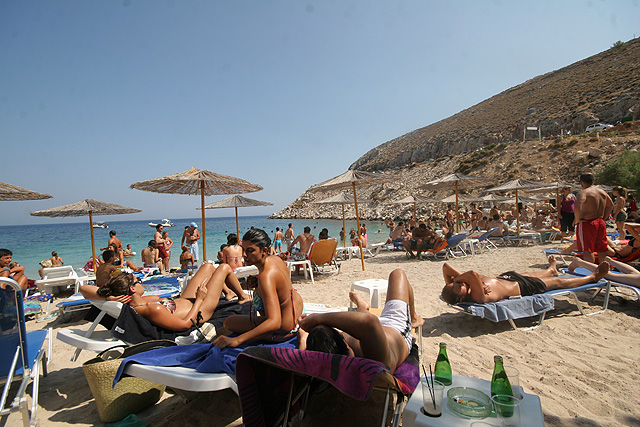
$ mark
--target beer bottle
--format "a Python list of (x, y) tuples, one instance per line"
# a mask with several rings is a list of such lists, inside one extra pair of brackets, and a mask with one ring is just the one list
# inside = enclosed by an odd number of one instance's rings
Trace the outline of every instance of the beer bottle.
[(450, 363), (447, 355), (446, 348), (446, 343), (440, 343), (439, 346), (440, 348), (435, 367), (435, 380), (440, 382), (446, 386), (452, 385), (452, 371)]
[[(496, 355), (494, 358), (494, 369), (491, 382), (491, 396), (500, 395), (504, 395), (513, 396), (513, 391), (503, 365), (503, 357)], [(505, 416), (510, 416), (507, 412)]]

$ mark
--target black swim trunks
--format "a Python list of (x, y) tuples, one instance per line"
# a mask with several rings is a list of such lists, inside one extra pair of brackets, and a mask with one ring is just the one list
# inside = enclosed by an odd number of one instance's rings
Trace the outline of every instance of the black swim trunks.
[(524, 276), (520, 274), (513, 271), (509, 271), (501, 274), (496, 278), (506, 280), (518, 283), (520, 290), (521, 296), (530, 296), (536, 294), (541, 294), (547, 291), (546, 285), (544, 283), (540, 278)]

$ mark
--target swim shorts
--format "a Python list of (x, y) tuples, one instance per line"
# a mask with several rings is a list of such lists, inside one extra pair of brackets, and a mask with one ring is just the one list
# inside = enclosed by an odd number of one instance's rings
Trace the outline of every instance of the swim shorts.
[(627, 219), (627, 213), (624, 211), (620, 211), (616, 217), (615, 221), (618, 222), (625, 222)]
[[(428, 242), (427, 240), (423, 240), (422, 246), (421, 250), (424, 250), (433, 249), (433, 245)], [(415, 240), (411, 240), (410, 242), (410, 246), (412, 250), (417, 250), (417, 244)]]
[(518, 283), (520, 290), (521, 296), (530, 296), (536, 294), (541, 294), (546, 292), (547, 290), (545, 283), (539, 278), (535, 277), (524, 276), (520, 274), (513, 271), (509, 271), (501, 274), (496, 278), (514, 282)]
[(274, 247), (281, 246), (282, 246), (282, 240), (278, 239), (274, 241)]
[(198, 244), (197, 242), (195, 243), (190, 244), (186, 245), (189, 246), (191, 254), (193, 254), (193, 261), (196, 262), (198, 261)]
[(158, 247), (159, 253), (159, 257), (162, 259), (168, 258), (169, 256), (169, 255), (164, 245)]
[(607, 251), (608, 246), (606, 236), (606, 224), (602, 218), (595, 218), (597, 219), (586, 220), (579, 222), (576, 227), (577, 245), (577, 251), (596, 252), (602, 253)]
[(388, 300), (379, 318), (381, 325), (395, 329), (401, 334), (405, 341), (409, 350), (411, 350), (413, 337), (412, 332), (411, 317), (409, 305), (405, 301), (399, 300)]

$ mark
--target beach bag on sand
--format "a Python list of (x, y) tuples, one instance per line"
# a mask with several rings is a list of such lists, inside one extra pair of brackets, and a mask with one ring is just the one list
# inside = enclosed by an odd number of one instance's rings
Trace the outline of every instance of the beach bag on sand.
[(96, 403), (101, 421), (106, 423), (119, 421), (128, 416), (156, 403), (162, 397), (166, 386), (134, 377), (125, 377), (112, 388), (114, 377), (123, 359), (130, 356), (150, 350), (164, 347), (177, 346), (175, 342), (168, 340), (156, 340), (145, 342), (131, 346), (120, 345), (109, 348), (83, 364), (83, 370)]

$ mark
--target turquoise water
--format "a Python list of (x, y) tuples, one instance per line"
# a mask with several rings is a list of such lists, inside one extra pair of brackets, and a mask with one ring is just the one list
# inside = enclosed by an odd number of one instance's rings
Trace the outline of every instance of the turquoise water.
[[(71, 223), (57, 223), (30, 225), (0, 226), (0, 247), (13, 251), (13, 260), (26, 267), (26, 273), (29, 278), (38, 279), (39, 261), (50, 258), (52, 251), (57, 251), (67, 265), (71, 265), (75, 268), (83, 267), (91, 255), (91, 240), (88, 218), (85, 222)], [(156, 228), (148, 226), (148, 221), (158, 222), (159, 218), (151, 220), (121, 221), (106, 221), (109, 225), (108, 229), (94, 228), (96, 255), (100, 254), (100, 248), (106, 246), (109, 239), (109, 231), (115, 230), (125, 246), (130, 243), (136, 255), (128, 259), (138, 265), (142, 264), (140, 254), (142, 250), (153, 237)], [(264, 229), (273, 240), (276, 226), (284, 231), (289, 223), (293, 223), (295, 235), (302, 234), (304, 226), (309, 226), (316, 237), (322, 228), (327, 228), (331, 237), (338, 237), (342, 226), (342, 220), (308, 220), (304, 219), (272, 220), (262, 216), (239, 217), (240, 235), (251, 227)], [(226, 243), (226, 234), (236, 232), (235, 217), (206, 218), (207, 258), (214, 259), (221, 244)], [(171, 254), (170, 267), (179, 267), (180, 241), (185, 227), (194, 220), (201, 227), (201, 218), (171, 220), (176, 227), (165, 228), (174, 244)], [(388, 233), (383, 222), (365, 221), (368, 231), (369, 243), (376, 243), (386, 240)], [(346, 221), (347, 231), (356, 227), (356, 220)], [(199, 249), (202, 258), (202, 242)]]

